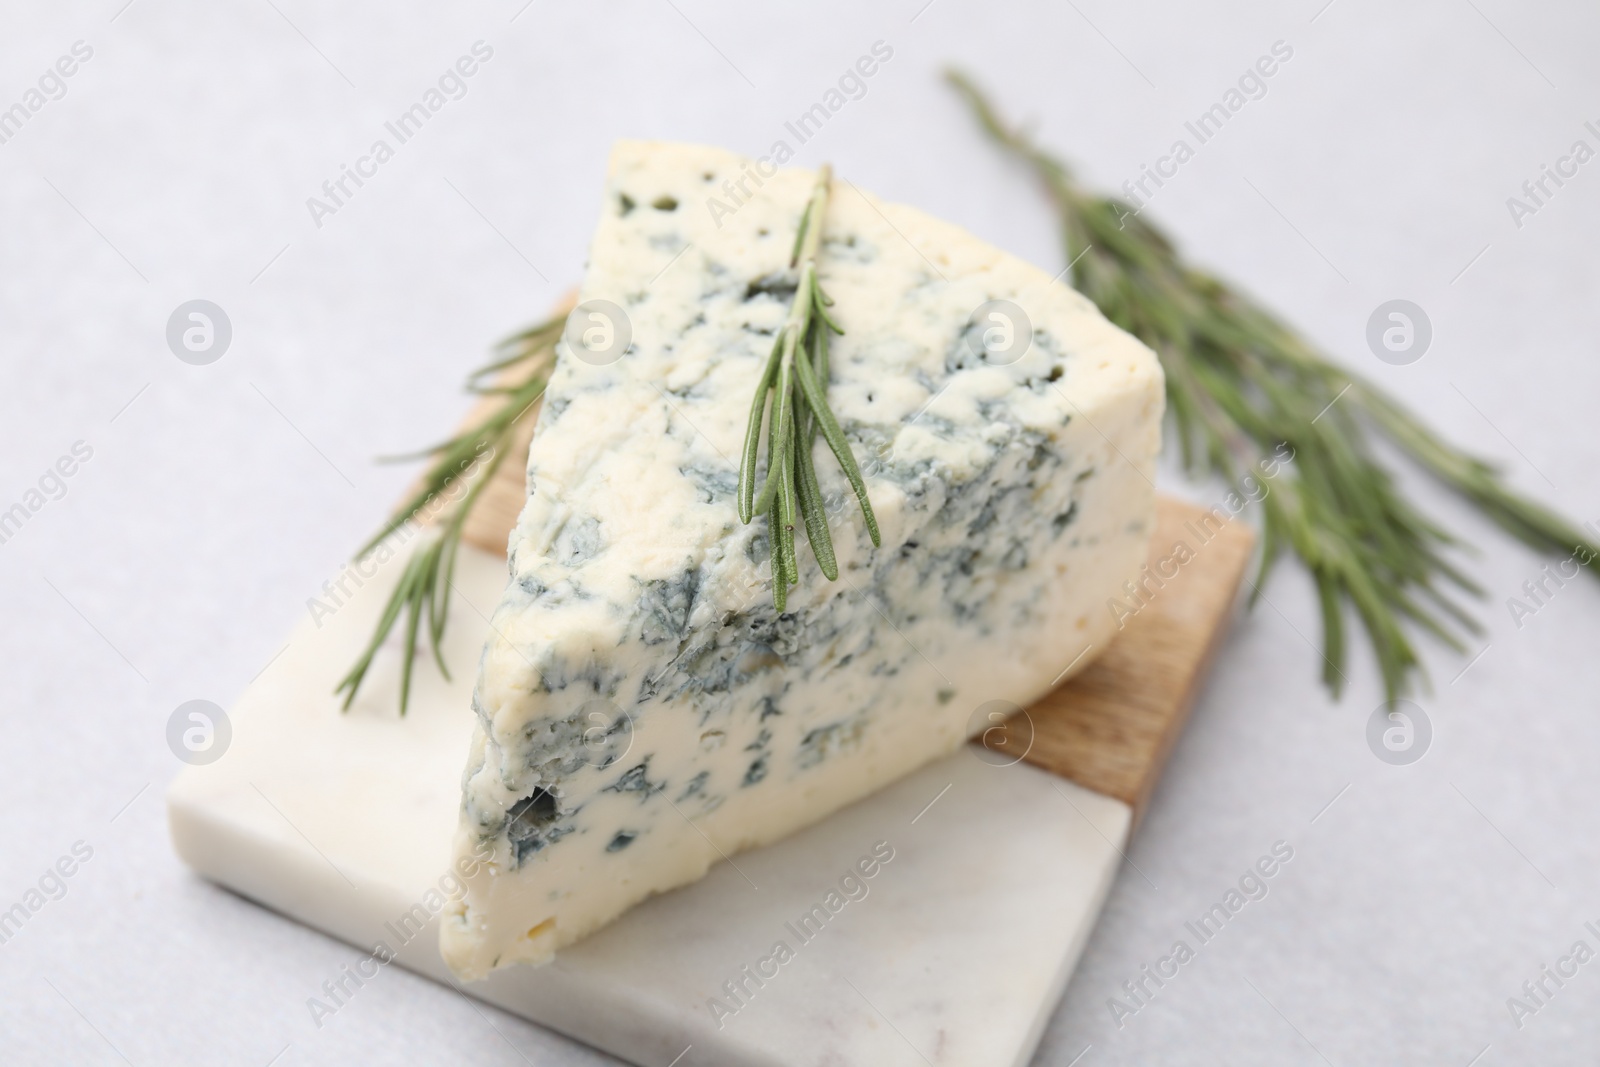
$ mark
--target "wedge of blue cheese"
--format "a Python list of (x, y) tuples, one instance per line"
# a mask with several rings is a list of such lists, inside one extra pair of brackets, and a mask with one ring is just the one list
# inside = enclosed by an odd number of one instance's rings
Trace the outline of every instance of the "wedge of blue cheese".
[[(442, 955), (463, 980), (515, 962), (540, 963), (650, 895), (698, 880), (720, 859), (782, 837), (948, 753), (989, 722), (982, 710), (997, 700), (1025, 706), (1111, 641), (1115, 622), (1105, 603), (1139, 572), (1153, 520), (1153, 474), (1163, 410), (1163, 376), (1153, 354), (1050, 275), (914, 209), (876, 201), (846, 182), (834, 182), (818, 271), (845, 334), (834, 341), (829, 399), (864, 469), (883, 544), (873, 549), (848, 485), (822, 441), (816, 452), (841, 574), (828, 583), (800, 537), (800, 580), (781, 615), (773, 609), (767, 521), (740, 524), (735, 494), (741, 439), (756, 381), (794, 293), (787, 257), (815, 176), (704, 147), (623, 141), (614, 148), (579, 308), (601, 300), (623, 311), (627, 350), (612, 362), (561, 353), (528, 456), (528, 499), (509, 544), (511, 578), (482, 658), (473, 704), (478, 724), (464, 779), (457, 853), (490, 856), (442, 923)], [(1007, 325), (975, 313), (995, 300), (1023, 309), (1022, 338), (981, 334)]]

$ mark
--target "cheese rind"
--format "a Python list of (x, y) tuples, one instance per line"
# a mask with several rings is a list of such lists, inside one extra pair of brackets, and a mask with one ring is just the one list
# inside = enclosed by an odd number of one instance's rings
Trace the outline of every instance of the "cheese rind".
[[(814, 175), (780, 170), (729, 214), (722, 181), (752, 172), (741, 157), (714, 149), (623, 141), (615, 148), (581, 301), (608, 300), (626, 311), (632, 344), (617, 361), (599, 365), (564, 354), (554, 371), (528, 461), (528, 501), (510, 541), (511, 583), (494, 617), (473, 700), (479, 722), (465, 776), (457, 852), (494, 851), (440, 931), (445, 961), (467, 980), (514, 962), (541, 962), (651, 894), (699, 879), (716, 860), (784, 836), (951, 751), (985, 722), (980, 709), (998, 699), (1025, 706), (1111, 640), (1114, 619), (1103, 607), (1144, 561), (1164, 395), (1155, 356), (1046, 274), (914, 209), (872, 202), (847, 182), (834, 184), (818, 272), (846, 334), (834, 340), (829, 400), (864, 469), (883, 543), (872, 547), (847, 483), (823, 443), (815, 450), (841, 577), (828, 583), (800, 537), (800, 579), (782, 616), (772, 608), (767, 522), (740, 525), (734, 500), (741, 441), (757, 378), (793, 294), (787, 254)], [(971, 342), (973, 311), (993, 299), (1019, 304), (1032, 324), (1032, 344), (1015, 362), (992, 359)]]

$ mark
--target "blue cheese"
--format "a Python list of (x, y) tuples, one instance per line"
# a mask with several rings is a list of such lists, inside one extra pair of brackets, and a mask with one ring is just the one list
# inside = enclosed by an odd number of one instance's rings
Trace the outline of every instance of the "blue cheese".
[[(561, 354), (528, 458), (528, 499), (509, 544), (511, 581), (493, 619), (472, 702), (478, 723), (464, 778), (457, 853), (492, 853), (442, 924), (441, 949), (453, 971), (468, 980), (515, 962), (540, 963), (649, 896), (700, 879), (717, 860), (785, 836), (952, 751), (987, 722), (977, 710), (997, 699), (1025, 706), (1110, 642), (1114, 622), (1103, 606), (1139, 570), (1153, 518), (1153, 472), (1163, 408), (1163, 379), (1154, 355), (1045, 273), (911, 208), (878, 202), (844, 181), (833, 187), (818, 271), (845, 333), (834, 342), (829, 400), (862, 465), (883, 539), (873, 548), (847, 483), (823, 443), (816, 453), (841, 575), (829, 583), (799, 538), (800, 581), (781, 616), (773, 609), (766, 519), (740, 524), (734, 494), (749, 399), (794, 291), (787, 255), (815, 175), (800, 170), (763, 174), (740, 156), (711, 148), (623, 141), (614, 150), (580, 304), (601, 300), (623, 310), (629, 345), (614, 362)], [(990, 326), (974, 312), (997, 299), (1024, 310), (1024, 345), (1002, 359), (973, 339)], [(730, 178), (752, 194), (728, 214), (722, 183)]]

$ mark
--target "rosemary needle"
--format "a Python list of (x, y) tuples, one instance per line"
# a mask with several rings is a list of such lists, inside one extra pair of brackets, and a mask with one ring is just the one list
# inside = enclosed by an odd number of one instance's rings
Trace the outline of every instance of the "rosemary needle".
[[(391, 457), (395, 459), (433, 458), (433, 462), (416, 492), (356, 554), (362, 558), (408, 521), (437, 521), (423, 535), (425, 542), (415, 547), (365, 649), (334, 692), (345, 694), (344, 709), (349, 709), (378, 652), (404, 612), (406, 618), (401, 667), (400, 713), (407, 711), (419, 632), (426, 620), (426, 636), (441, 673), (450, 678), (440, 647), (448, 621), (449, 596), (466, 520), (516, 440), (518, 428), (534, 409), (547, 384), (564, 318), (555, 318), (523, 331), (497, 345), (497, 358), (469, 377), (468, 389), (481, 395), (506, 397), (502, 404), (452, 438), (412, 456)], [(498, 384), (483, 384), (492, 376)]]
[[(873, 545), (880, 545), (880, 533), (863, 479), (848, 442), (826, 400), (829, 335), (844, 332), (827, 310), (832, 301), (822, 289), (816, 271), (832, 177), (830, 166), (822, 166), (798, 225), (790, 266), (798, 272), (797, 288), (785, 323), (778, 334), (758, 382), (749, 413), (738, 481), (738, 512), (746, 525), (759, 513), (766, 513), (771, 551), (774, 604), (780, 613), (787, 608), (788, 587), (799, 582), (794, 535), (797, 514), (802, 521), (819, 567), (830, 581), (838, 579), (838, 570), (812, 453), (819, 432), (837, 459), (858, 498)], [(761, 491), (757, 494), (757, 466), (763, 427), (767, 430), (767, 468)]]
[(1411, 635), (1417, 628), (1464, 652), (1463, 637), (1481, 629), (1451, 593), (1481, 596), (1484, 591), (1448, 557), (1461, 542), (1410, 502), (1373, 449), (1373, 438), (1381, 436), (1511, 534), (1540, 551), (1571, 552), (1591, 561), (1600, 549), (1568, 520), (1509, 488), (1496, 467), (1449, 444), (1373, 383), (1325, 358), (1311, 344), (1251, 298), (1181, 258), (1171, 240), (1126, 204), (1082, 190), (1065, 164), (1007, 125), (967, 76), (952, 70), (947, 76), (992, 140), (1034, 172), (1055, 207), (1074, 286), (1096, 303), (1109, 319), (1154, 349), (1166, 372), (1168, 404), (1183, 465), (1191, 475), (1216, 475), (1243, 491), (1250, 473), (1284, 443), (1292, 449), (1292, 462), (1262, 499), (1262, 549), (1255, 595), (1284, 551), (1293, 552), (1310, 571), (1319, 598), (1323, 630), (1323, 682), (1337, 697), (1346, 678), (1345, 617), (1351, 609), (1368, 635), (1390, 700), (1408, 690), (1422, 669)]

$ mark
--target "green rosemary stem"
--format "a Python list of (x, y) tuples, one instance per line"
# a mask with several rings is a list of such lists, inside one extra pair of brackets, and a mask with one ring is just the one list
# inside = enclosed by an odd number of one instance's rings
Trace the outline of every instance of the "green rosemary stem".
[[(1375, 384), (1333, 362), (1249, 296), (1186, 262), (1169, 239), (1125, 202), (1083, 191), (1066, 165), (1006, 123), (970, 79), (953, 70), (947, 77), (990, 137), (1034, 173), (1056, 209), (1064, 254), (1072, 265), (1072, 282), (1114, 322), (1152, 347), (1166, 371), (1168, 407), (1183, 468), (1193, 476), (1214, 475), (1261, 504), (1262, 548), (1253, 601), (1282, 553), (1293, 553), (1311, 573), (1323, 621), (1323, 682), (1337, 696), (1347, 680), (1346, 615), (1352, 611), (1369, 638), (1388, 698), (1410, 690), (1423, 668), (1411, 635), (1420, 629), (1458, 652), (1481, 627), (1451, 593), (1480, 597), (1484, 590), (1450, 558), (1462, 547), (1458, 538), (1410, 503), (1373, 447), (1376, 438), (1385, 438), (1432, 476), (1457, 492), (1502, 528), (1538, 550), (1576, 554), (1590, 564), (1600, 550), (1584, 532), (1552, 510), (1511, 490), (1496, 467), (1449, 444)], [(1290, 450), (1281, 465), (1272, 459)]]
[[(873, 545), (880, 544), (880, 534), (858, 464), (825, 398), (828, 375), (828, 332), (844, 333), (826, 309), (831, 302), (818, 281), (817, 258), (821, 247), (832, 174), (824, 164), (800, 218), (789, 266), (798, 271), (795, 297), (759, 379), (749, 413), (738, 481), (738, 510), (741, 521), (748, 523), (759, 513), (768, 516), (774, 603), (779, 613), (787, 609), (788, 587), (800, 581), (794, 536), (797, 516), (802, 521), (819, 567), (831, 582), (839, 573), (812, 451), (819, 431), (842, 467), (857, 496)], [(763, 428), (767, 429), (767, 473), (760, 492), (756, 493), (757, 467)]]
[[(498, 358), (471, 374), (467, 386), (473, 393), (505, 397), (505, 401), (449, 439), (409, 458), (432, 457), (433, 461), (417, 490), (356, 554), (361, 559), (407, 522), (434, 523), (414, 548), (364, 650), (334, 691), (344, 696), (343, 708), (350, 708), (377, 655), (404, 613), (401, 655), (400, 713), (407, 711), (420, 631), (424, 629), (435, 661), (445, 678), (450, 676), (441, 651), (454, 575), (466, 522), (518, 438), (518, 430), (537, 405), (545, 389), (565, 320), (557, 317), (530, 328), (497, 345)], [(481, 384), (493, 375), (498, 384)]]

